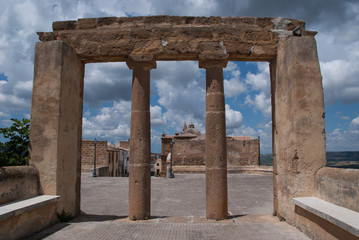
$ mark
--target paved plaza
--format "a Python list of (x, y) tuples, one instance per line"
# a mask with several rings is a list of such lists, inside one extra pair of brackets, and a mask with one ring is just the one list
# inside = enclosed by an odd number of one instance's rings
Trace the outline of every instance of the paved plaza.
[(151, 219), (147, 221), (140, 221), (132, 222), (127, 219), (128, 203), (128, 178), (115, 178), (103, 177), (93, 178), (91, 173), (82, 174), (81, 193), (81, 209), (83, 214), (69, 223), (60, 223), (28, 239), (46, 239), (50, 240), (65, 239), (154, 239), (158, 240), (165, 239), (309, 239), (295, 228), (271, 215), (273, 210), (273, 185), (271, 176), (266, 176), (243, 174), (228, 174), (229, 219), (221, 221), (205, 220), (205, 174), (176, 174), (174, 179), (152, 177), (151, 190)]

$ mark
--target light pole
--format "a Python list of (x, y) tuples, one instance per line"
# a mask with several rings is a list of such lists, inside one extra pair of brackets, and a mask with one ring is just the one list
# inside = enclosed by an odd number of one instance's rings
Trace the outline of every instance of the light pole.
[(94, 166), (93, 173), (93, 177), (97, 177), (96, 172), (96, 140), (95, 138), (94, 145)]
[(174, 176), (172, 168), (172, 147), (174, 143), (174, 142), (171, 138), (170, 144), (171, 148), (170, 151), (171, 149), (170, 162), (170, 169), (169, 178), (174, 178)]

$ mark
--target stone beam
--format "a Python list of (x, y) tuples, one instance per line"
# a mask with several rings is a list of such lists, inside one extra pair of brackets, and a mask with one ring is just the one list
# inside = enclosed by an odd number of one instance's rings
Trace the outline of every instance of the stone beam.
[(311, 35), (315, 33), (305, 31), (305, 23), (299, 20), (278, 18), (222, 17), (185, 17), (163, 16), (153, 16), (149, 17), (107, 18), (80, 19), (76, 21), (53, 22), (53, 32), (43, 33), (38, 33), (41, 41), (61, 40), (71, 45), (83, 62), (95, 62), (126, 61), (129, 55), (155, 55), (156, 60), (198, 60), (201, 53), (208, 50), (222, 49), (228, 53), (228, 60), (239, 61), (243, 60), (250, 61), (271, 61), (276, 55), (276, 48), (279, 38), (286, 35), (293, 35), (294, 30), (300, 28), (300, 33), (304, 35)]

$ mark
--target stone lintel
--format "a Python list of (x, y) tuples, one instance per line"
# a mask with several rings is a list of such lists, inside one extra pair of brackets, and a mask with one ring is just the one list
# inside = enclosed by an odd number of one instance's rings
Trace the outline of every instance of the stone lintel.
[(216, 67), (218, 66), (224, 68), (227, 66), (228, 60), (228, 54), (208, 54), (204, 53), (199, 55), (199, 66), (200, 68), (204, 68), (206, 69), (212, 67)]
[(155, 69), (156, 67), (156, 61), (153, 55), (130, 55), (127, 60), (126, 62), (129, 68), (132, 69), (137, 68), (135, 67), (140, 67), (148, 69)]
[(127, 61), (128, 55), (155, 55), (157, 61), (183, 61), (187, 60), (198, 61), (200, 53), (222, 53), (229, 54), (229, 61), (271, 61), (276, 57), (278, 40), (282, 36), (292, 36), (295, 29), (300, 29), (300, 36), (311, 36), (316, 33), (305, 30), (305, 22), (299, 20), (283, 18), (230, 17), (189, 17), (167, 16), (151, 16), (147, 17), (114, 17), (79, 19), (75, 21), (53, 22), (53, 32), (44, 33), (38, 32), (40, 41), (60, 40), (66, 42), (75, 50), (81, 61), (85, 63), (106, 62), (118, 62)]

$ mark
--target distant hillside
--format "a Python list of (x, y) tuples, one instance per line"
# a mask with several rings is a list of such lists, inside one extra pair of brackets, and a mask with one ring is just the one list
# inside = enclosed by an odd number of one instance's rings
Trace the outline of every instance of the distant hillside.
[[(350, 168), (359, 169), (359, 151), (347, 151), (345, 152), (327, 152), (327, 166), (341, 168)], [(260, 165), (268, 166), (272, 166), (273, 165), (273, 161), (272, 154), (261, 154), (260, 157)]]
[(359, 151), (349, 151), (345, 152), (327, 152), (327, 166), (333, 167), (344, 168), (350, 168), (359, 169)]
[(272, 154), (260, 154), (260, 165), (267, 166), (273, 166), (273, 158)]

